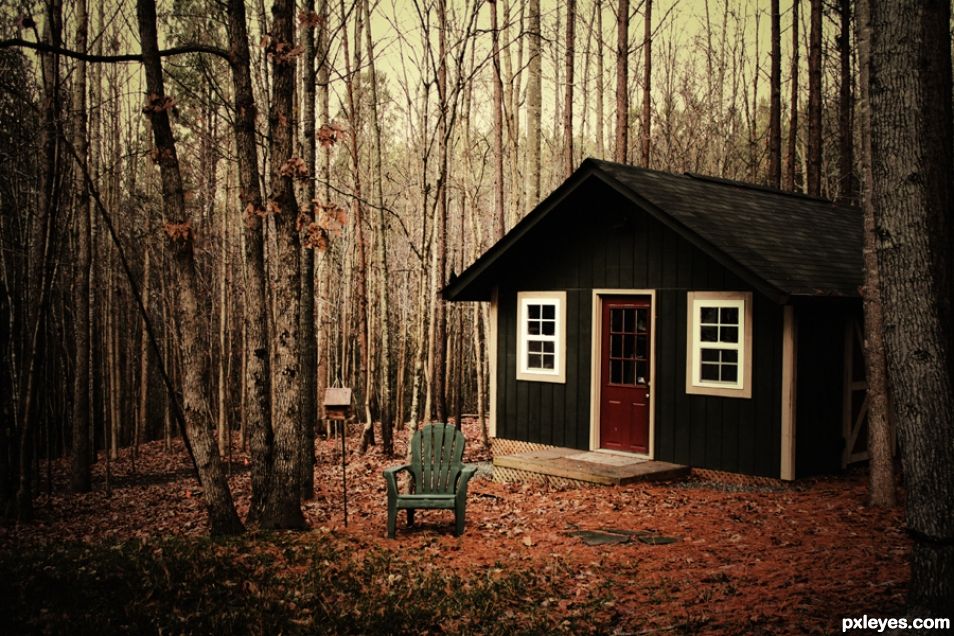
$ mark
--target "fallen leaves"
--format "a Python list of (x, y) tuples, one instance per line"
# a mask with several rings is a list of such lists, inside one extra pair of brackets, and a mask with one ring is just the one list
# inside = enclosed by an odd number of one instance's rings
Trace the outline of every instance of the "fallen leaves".
[[(464, 536), (454, 538), (452, 511), (417, 511), (415, 527), (408, 528), (401, 513), (396, 541), (385, 538), (385, 489), (381, 469), (401, 463), (406, 449), (403, 432), (395, 436), (395, 458), (385, 458), (378, 447), (363, 455), (356, 453), (361, 427), (352, 426), (347, 442), (349, 526), (343, 527), (340, 439), (318, 439), (315, 446), (317, 461), (314, 499), (302, 507), (313, 531), (299, 535), (302, 541), (324, 539), (351, 559), (418, 559), (420, 571), (467, 581), (485, 574), (499, 578), (514, 570), (544, 573), (561, 593), (546, 595), (549, 610), (581, 617), (585, 611), (633, 631), (672, 629), (710, 633), (811, 633), (835, 631), (837, 617), (867, 612), (900, 613), (906, 590), (910, 543), (903, 530), (901, 511), (866, 508), (864, 473), (799, 483), (795, 488), (739, 490), (704, 481), (597, 488), (561, 488), (535, 484), (501, 484), (482, 477), (471, 482)], [(0, 553), (55, 545), (72, 539), (95, 545), (123, 540), (184, 536), (198, 537), (208, 532), (205, 511), (183, 447), (177, 441), (169, 454), (160, 441), (141, 446), (134, 473), (128, 448), (111, 465), (112, 496), (103, 493), (104, 462), (94, 465), (94, 493), (68, 494), (68, 464), (59, 460), (53, 467), (52, 496), (39, 496), (36, 524), (0, 528)], [(234, 439), (227, 461), (233, 495), (240, 515), (247, 513), (250, 491), (247, 456)], [(488, 461), (490, 454), (479, 446), (479, 426), (465, 418), (466, 461)], [(407, 571), (390, 569), (381, 572), (381, 593), (394, 595), (406, 582)], [(583, 530), (607, 533), (627, 540), (591, 546), (569, 533)], [(283, 563), (284, 553), (274, 545), (259, 548), (269, 563)], [(327, 572), (340, 572), (341, 562), (329, 560)], [(281, 567), (300, 573), (293, 559)]]

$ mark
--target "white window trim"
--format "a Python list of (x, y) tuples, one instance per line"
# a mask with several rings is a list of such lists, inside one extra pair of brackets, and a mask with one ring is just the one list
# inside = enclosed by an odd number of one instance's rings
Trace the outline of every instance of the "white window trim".
[[(517, 341), (516, 380), (558, 383), (565, 383), (566, 353), (566, 292), (517, 292)], [(552, 340), (555, 344), (554, 348), (555, 356), (553, 370), (528, 369), (526, 364), (527, 354), (527, 345), (530, 335), (526, 333), (527, 307), (532, 304), (551, 304), (555, 306), (556, 323), (554, 336), (533, 336), (533, 339)]]
[[(686, 393), (726, 397), (751, 398), (752, 378), (752, 294), (748, 292), (687, 292), (687, 330)], [(729, 343), (716, 343), (718, 349), (734, 349), (738, 351), (739, 371), (736, 384), (701, 380), (700, 375), (700, 365), (701, 351), (707, 347), (700, 340), (699, 308), (703, 306), (710, 307), (735, 307), (739, 309), (739, 342), (735, 344)]]

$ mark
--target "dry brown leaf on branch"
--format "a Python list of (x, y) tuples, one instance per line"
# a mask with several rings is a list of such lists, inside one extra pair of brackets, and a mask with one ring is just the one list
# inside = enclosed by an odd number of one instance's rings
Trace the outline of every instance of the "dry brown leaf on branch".
[(339, 125), (333, 122), (331, 123), (322, 123), (317, 132), (317, 142), (324, 148), (329, 148), (333, 146), (345, 136), (345, 129)]
[(307, 178), (309, 174), (308, 168), (304, 161), (301, 157), (294, 156), (283, 163), (280, 169), (280, 174), (284, 177), (289, 177), (301, 179)]
[(190, 238), (191, 232), (191, 220), (188, 220), (183, 223), (178, 224), (174, 223), (164, 223), (164, 230), (171, 240), (186, 240)]
[(320, 26), (322, 22), (321, 16), (316, 12), (312, 10), (304, 10), (299, 11), (298, 17), (300, 25), (316, 28)]

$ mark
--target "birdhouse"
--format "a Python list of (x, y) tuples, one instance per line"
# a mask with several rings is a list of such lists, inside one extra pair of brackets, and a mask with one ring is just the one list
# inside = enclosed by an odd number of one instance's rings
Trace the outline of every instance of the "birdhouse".
[(347, 387), (341, 388), (334, 388), (330, 387), (325, 389), (323, 404), (324, 406), (324, 418), (331, 420), (346, 420), (351, 417), (352, 411), (352, 389)]

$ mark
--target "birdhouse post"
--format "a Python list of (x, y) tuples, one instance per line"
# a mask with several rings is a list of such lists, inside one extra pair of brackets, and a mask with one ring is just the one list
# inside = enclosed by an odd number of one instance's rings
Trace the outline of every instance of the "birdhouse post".
[(346, 462), (346, 421), (352, 416), (352, 389), (348, 388), (329, 387), (325, 389), (323, 404), (324, 414), (324, 419), (329, 422), (334, 422), (336, 430), (340, 430), (343, 501), (344, 523), (346, 528), (348, 524)]

